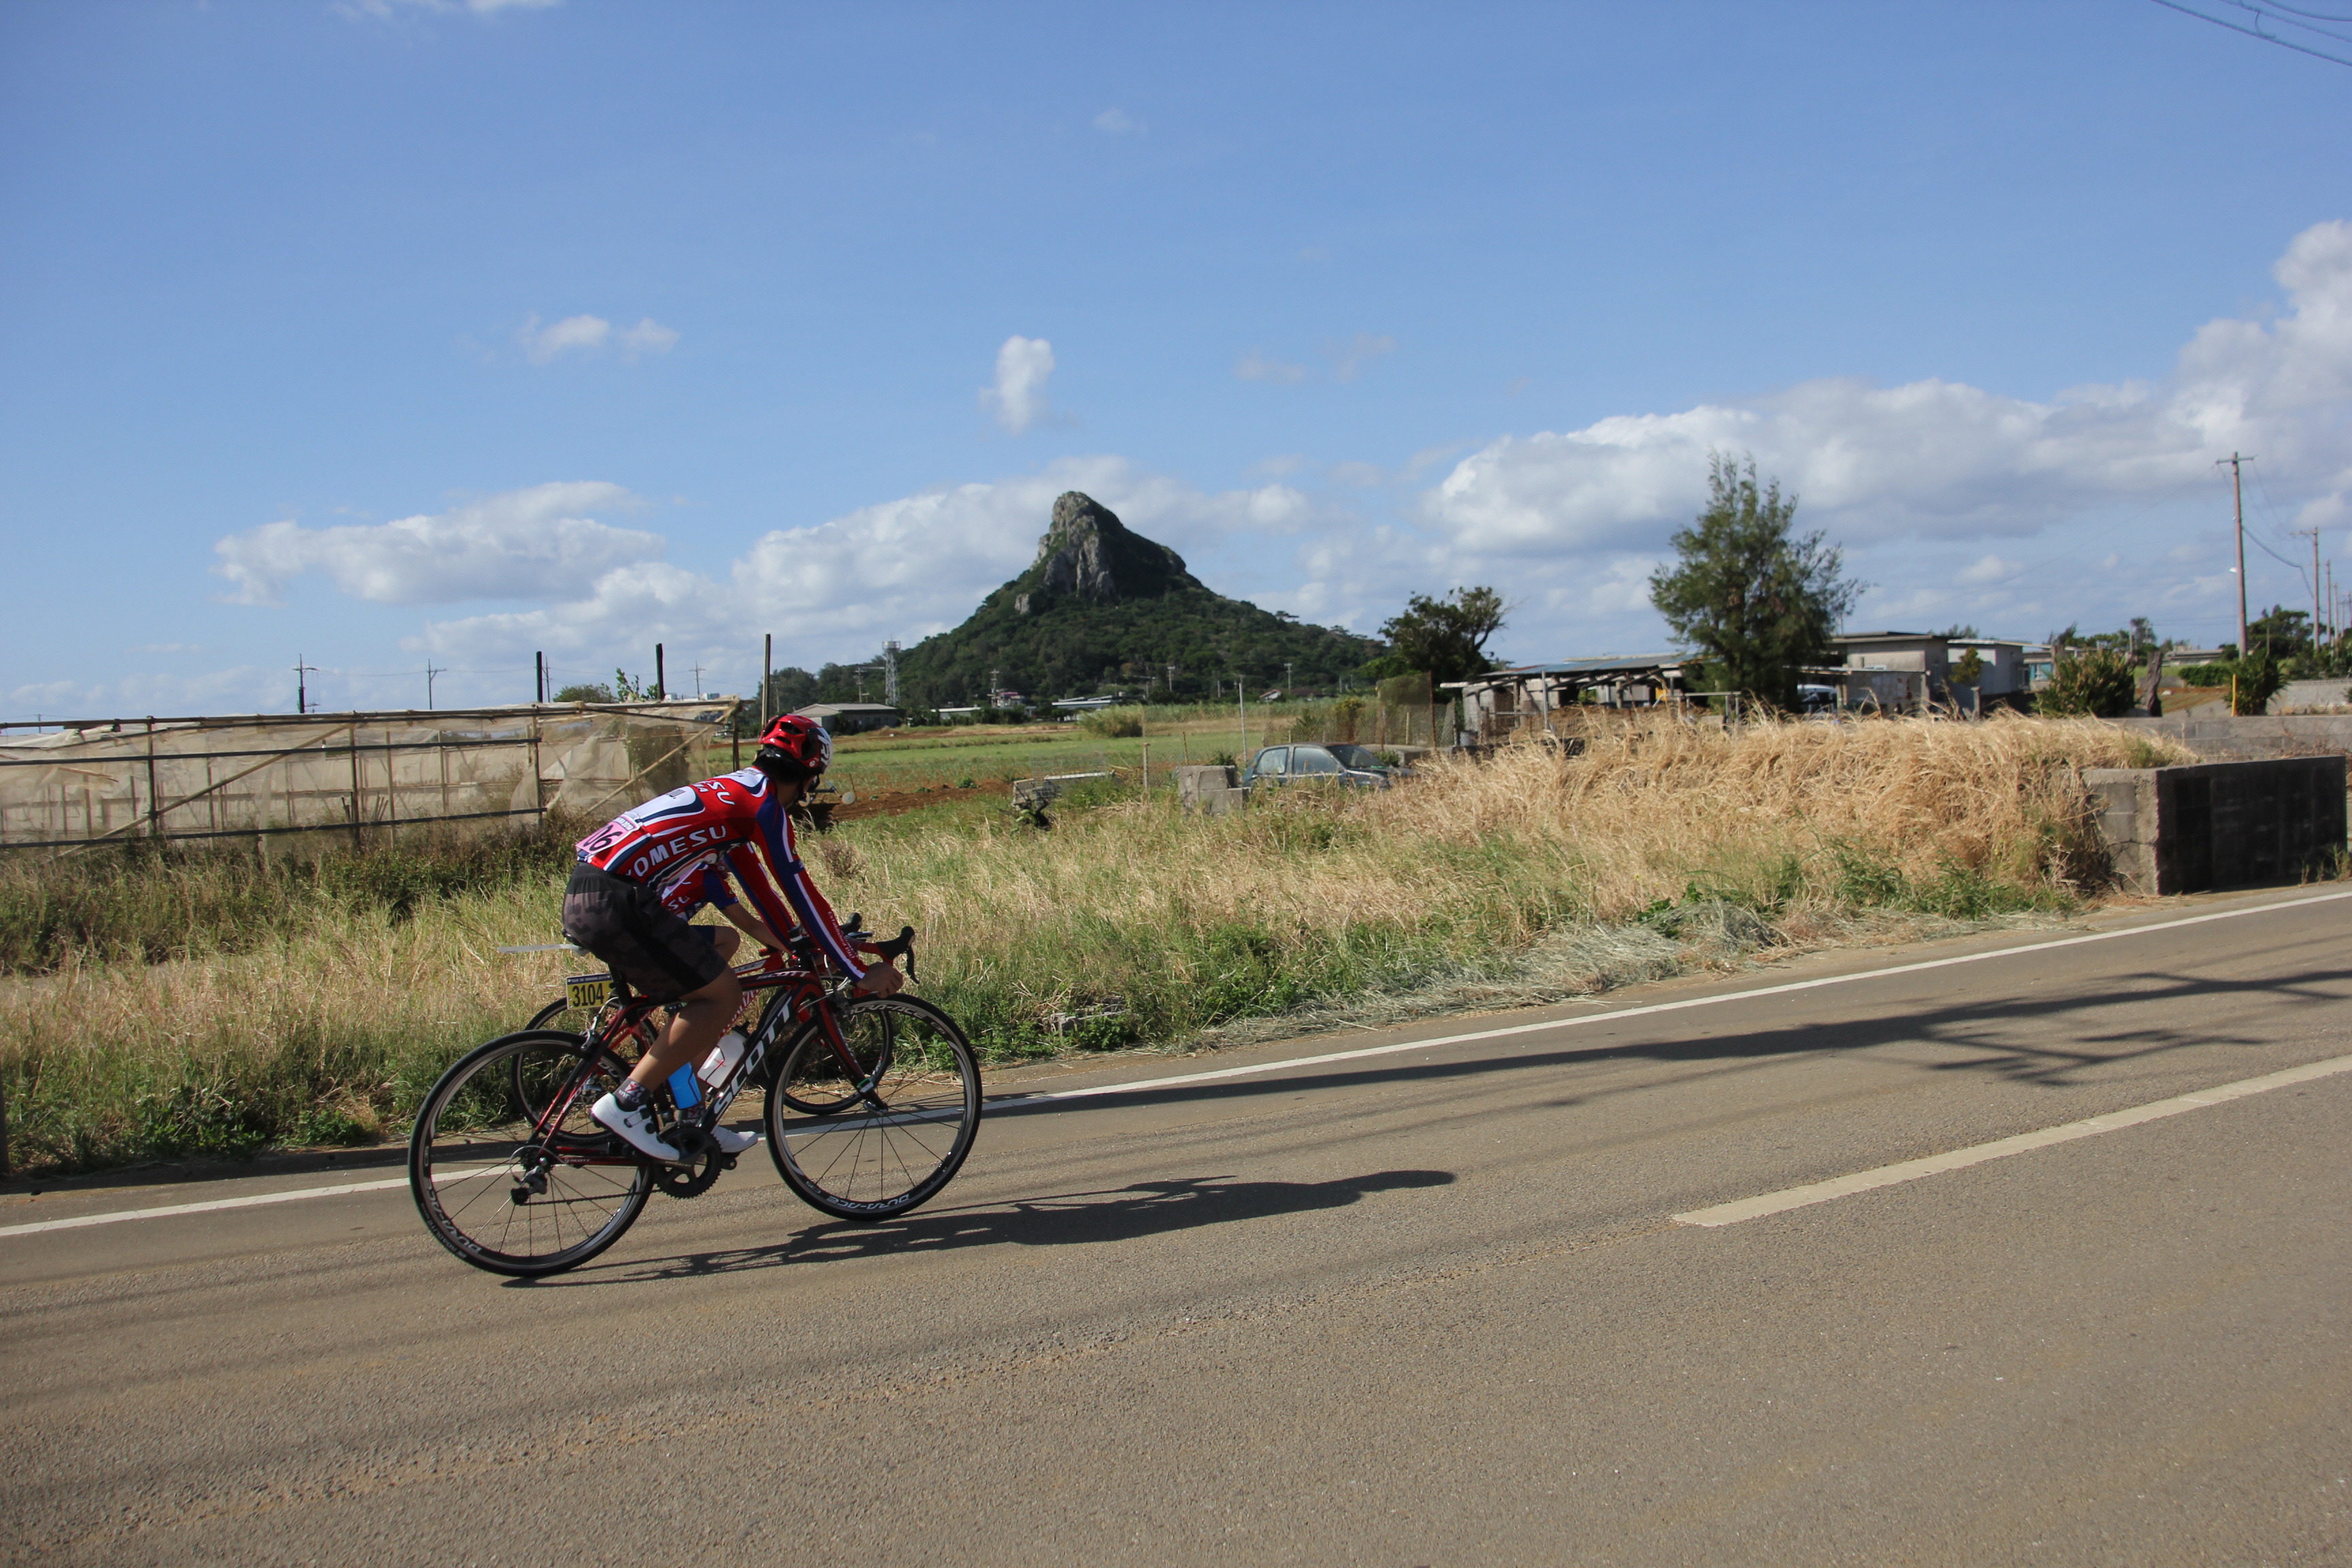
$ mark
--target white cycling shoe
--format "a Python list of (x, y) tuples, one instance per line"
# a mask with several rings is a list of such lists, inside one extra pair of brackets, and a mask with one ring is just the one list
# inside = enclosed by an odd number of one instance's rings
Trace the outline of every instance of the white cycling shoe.
[(710, 1129), (709, 1135), (720, 1152), (729, 1157), (738, 1156), (757, 1145), (761, 1135), (756, 1131), (739, 1131), (721, 1127)]
[(678, 1163), (681, 1156), (675, 1147), (658, 1136), (644, 1104), (633, 1110), (623, 1110), (614, 1094), (608, 1092), (594, 1104), (590, 1113), (593, 1121), (617, 1134), (646, 1156), (668, 1163)]

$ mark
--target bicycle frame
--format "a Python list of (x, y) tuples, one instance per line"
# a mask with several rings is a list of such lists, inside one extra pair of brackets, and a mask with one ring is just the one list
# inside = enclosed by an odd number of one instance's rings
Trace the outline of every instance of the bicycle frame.
[[(734, 968), (746, 994), (774, 991), (748, 1036), (746, 1051), (728, 1079), (707, 1090), (698, 1125), (713, 1126), (747, 1085), (754, 1081), (786, 1027), (814, 1016), (828, 1046), (862, 1100), (879, 1111), (887, 1109), (874, 1089), (888, 1061), (877, 1061), (872, 1073), (862, 1073), (843, 1033), (833, 1005), (850, 982), (810, 968), (770, 968), (764, 960)], [(551, 1133), (562, 1125), (592, 1079), (597, 1054), (605, 1050), (621, 1057), (620, 1047), (634, 1038), (649, 1049), (655, 1014), (665, 1005), (661, 1001), (629, 994), (616, 976), (616, 991), (593, 1017), (583, 1036), (590, 1056), (533, 1122), (532, 1142), (553, 1158), (582, 1164), (635, 1164), (643, 1159), (633, 1151), (600, 1154), (583, 1150), (556, 1153)], [(671, 1107), (672, 1121), (683, 1121), (686, 1113)]]

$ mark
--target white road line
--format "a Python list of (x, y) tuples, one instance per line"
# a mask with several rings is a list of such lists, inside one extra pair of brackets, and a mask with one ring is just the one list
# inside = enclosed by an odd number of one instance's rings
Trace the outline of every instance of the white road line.
[(1676, 1215), (1675, 1222), (1686, 1226), (1717, 1227), (1972, 1166), (1986, 1162), (2133, 1126), (2352, 1070), (2352, 1056), (2343, 1056), (2034, 1131)]
[(0, 1237), (144, 1219), (254, 1206), (407, 1186), (409, 1181), (404, 1176), (383, 1180), (279, 1192), (143, 1209), (119, 1211), (0, 1227)]
[(1559, 1030), (1892, 977), (2167, 931), (2206, 923), (2350, 898), (2350, 890), (2187, 917), (2173, 921), (1906, 964), (1569, 1017), (1211, 1070), (1003, 1099), (994, 1108), (1011, 1112), (1044, 1103), (1135, 1093), (1177, 1086), (1267, 1074), (1297, 1068), (1534, 1033)]
[[(1703, 997), (1233, 1068), (1006, 1099), (994, 1102), (996, 1111), (1013, 1111), (1045, 1103), (1139, 1092), (1174, 1086), (1260, 1075), (1296, 1068), (1650, 1016), (1878, 979), (2176, 930), (2181, 928), (2352, 898), (2352, 891), (2341, 891), (2191, 916), (2168, 921), (1892, 967), (1713, 994)], [(404, 1178), (337, 1185), (1, 1226), (0, 1237), (388, 1189), (407, 1184)]]

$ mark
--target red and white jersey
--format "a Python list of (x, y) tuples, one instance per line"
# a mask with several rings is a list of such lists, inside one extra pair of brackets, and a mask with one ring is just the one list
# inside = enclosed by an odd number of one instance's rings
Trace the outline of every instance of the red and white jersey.
[(847, 943), (829, 906), (812, 883), (796, 852), (794, 832), (771, 780), (755, 767), (670, 791), (618, 816), (577, 845), (580, 860), (621, 878), (670, 893), (699, 868), (723, 869), (738, 881), (769, 927), (781, 937), (796, 924), (810, 934), (845, 973), (860, 974), (866, 966)]

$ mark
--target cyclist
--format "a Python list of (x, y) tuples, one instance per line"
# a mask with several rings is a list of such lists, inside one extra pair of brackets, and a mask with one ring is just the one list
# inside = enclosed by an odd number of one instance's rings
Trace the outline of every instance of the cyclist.
[[(655, 1131), (645, 1100), (679, 1067), (698, 1059), (718, 1042), (740, 1007), (742, 990), (728, 962), (738, 943), (733, 933), (688, 924), (663, 898), (666, 891), (692, 909), (709, 885), (699, 873), (725, 868), (740, 883), (760, 912), (753, 935), (772, 947), (775, 933), (798, 926), (862, 995), (895, 994), (904, 982), (888, 961), (866, 965), (845, 940), (835, 917), (798, 858), (788, 813), (822, 774), (831, 759), (831, 737), (819, 724), (801, 715), (785, 715), (767, 727), (752, 766), (670, 792), (625, 813), (583, 841), (562, 905), (566, 938), (599, 957), (641, 994), (678, 1003), (677, 1014), (619, 1089), (597, 1100), (591, 1116), (651, 1158), (674, 1163), (682, 1156)], [(757, 1136), (718, 1129), (711, 1135), (723, 1153), (740, 1154)]]

